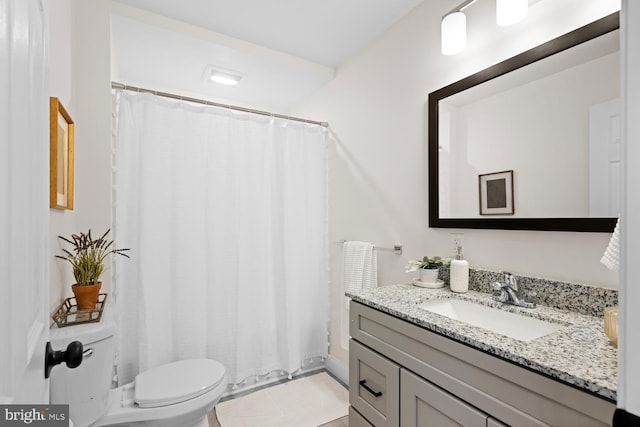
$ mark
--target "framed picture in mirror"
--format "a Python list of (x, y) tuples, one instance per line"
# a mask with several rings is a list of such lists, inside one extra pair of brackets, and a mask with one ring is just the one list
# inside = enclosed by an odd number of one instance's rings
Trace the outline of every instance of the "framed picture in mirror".
[(50, 97), (50, 208), (73, 210), (74, 176), (74, 123), (70, 116), (57, 97)]
[(513, 174), (512, 170), (479, 175), (479, 195), (480, 215), (514, 215), (514, 197)]

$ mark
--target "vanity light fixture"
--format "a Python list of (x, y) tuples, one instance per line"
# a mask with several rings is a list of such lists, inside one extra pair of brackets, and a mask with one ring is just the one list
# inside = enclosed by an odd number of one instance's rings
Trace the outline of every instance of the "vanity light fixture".
[[(466, 33), (466, 16), (462, 11), (478, 0), (466, 0), (448, 13), (442, 18), (441, 25), (441, 50), (444, 55), (454, 55), (463, 51), (466, 47), (467, 34)], [(500, 26), (506, 26), (515, 24), (521, 21), (527, 16), (529, 0), (496, 0), (496, 23)]]
[(466, 8), (478, 0), (466, 0), (448, 13), (442, 18), (441, 25), (441, 50), (444, 55), (454, 55), (463, 51), (466, 47), (466, 41), (467, 37), (466, 30), (466, 16), (463, 12)]
[(460, 11), (455, 11), (443, 17), (441, 24), (441, 50), (444, 55), (454, 55), (462, 51), (466, 48), (466, 15)]
[(243, 78), (243, 75), (235, 71), (222, 68), (211, 65), (207, 65), (203, 76), (205, 80), (223, 85), (230, 86), (234, 86), (238, 85)]

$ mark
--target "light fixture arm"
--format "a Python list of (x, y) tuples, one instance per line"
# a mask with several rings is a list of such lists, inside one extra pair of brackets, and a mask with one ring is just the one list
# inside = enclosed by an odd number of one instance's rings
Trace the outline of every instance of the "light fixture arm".
[(466, 0), (447, 13), (445, 16), (457, 12), (461, 12), (468, 7), (474, 3), (478, 1), (479, 0)]

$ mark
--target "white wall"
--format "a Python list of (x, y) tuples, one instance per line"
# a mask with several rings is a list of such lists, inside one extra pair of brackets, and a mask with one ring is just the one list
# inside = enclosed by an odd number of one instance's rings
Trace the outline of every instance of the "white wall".
[[(73, 29), (72, 0), (57, 0), (50, 9), (50, 71), (49, 78), (50, 96), (58, 98), (72, 118), (76, 121), (76, 102), (74, 98), (72, 61), (73, 55)], [(71, 296), (70, 285), (74, 283), (71, 267), (68, 263), (54, 258), (56, 254), (61, 254), (58, 235), (68, 236), (75, 232), (75, 210), (50, 209), (50, 311), (54, 310), (64, 298)]]
[[(50, 242), (51, 254), (50, 283), (51, 289), (50, 308), (54, 309), (62, 299), (71, 296), (70, 286), (74, 281), (70, 265), (61, 260), (54, 259), (54, 255), (60, 253), (59, 235), (67, 236), (90, 229), (96, 233), (105, 232), (111, 225), (111, 100), (110, 77), (110, 1), (100, 0), (88, 2), (80, 0), (56, 0), (51, 8), (50, 27), (50, 95), (59, 98), (75, 122), (75, 190), (73, 211), (50, 209)], [(102, 276), (103, 291), (110, 292), (110, 275), (108, 271)]]
[[(329, 122), (336, 141), (332, 146), (330, 186), (330, 239), (335, 242), (345, 239), (370, 241), (381, 246), (404, 245), (404, 253), (400, 257), (384, 251), (379, 254), (379, 284), (407, 282), (412, 276), (404, 273), (404, 265), (410, 259), (426, 255), (453, 255), (450, 233), (461, 230), (428, 229), (427, 182), (427, 93), (617, 10), (620, 1), (584, 0), (567, 0), (560, 2), (538, 2), (531, 7), (527, 20), (512, 27), (501, 28), (494, 25), (494, 2), (479, 1), (467, 9), (469, 43), (466, 51), (453, 57), (440, 55), (440, 18), (456, 4), (448, 0), (431, 0), (425, 2), (339, 69), (334, 80), (295, 109), (296, 115), (318, 118)], [(507, 269), (513, 272), (555, 279), (576, 281), (602, 286), (616, 286), (617, 278), (598, 262), (611, 237), (606, 233), (464, 230), (465, 254), (471, 266), (492, 269)], [(348, 354), (339, 346), (339, 303), (341, 295), (341, 246), (331, 245), (332, 286), (331, 354), (346, 363)]]
[[(77, 104), (75, 136), (76, 173), (75, 190), (76, 227), (79, 231), (91, 229), (98, 233), (106, 231), (111, 225), (112, 204), (111, 195), (111, 120), (112, 112), (110, 64), (110, 12), (111, 2), (107, 0), (87, 1), (73, 0), (75, 17), (74, 30), (73, 80)], [(108, 273), (103, 276), (103, 282), (108, 288), (110, 282)]]

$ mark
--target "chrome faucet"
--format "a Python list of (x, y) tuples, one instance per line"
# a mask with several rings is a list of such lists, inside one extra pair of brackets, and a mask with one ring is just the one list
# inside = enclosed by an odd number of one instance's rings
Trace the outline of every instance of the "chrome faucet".
[(493, 296), (494, 300), (507, 304), (510, 304), (526, 308), (534, 308), (536, 304), (525, 299), (519, 292), (517, 281), (514, 275), (508, 272), (502, 272), (504, 275), (504, 283), (496, 282), (491, 285), (494, 292)]

